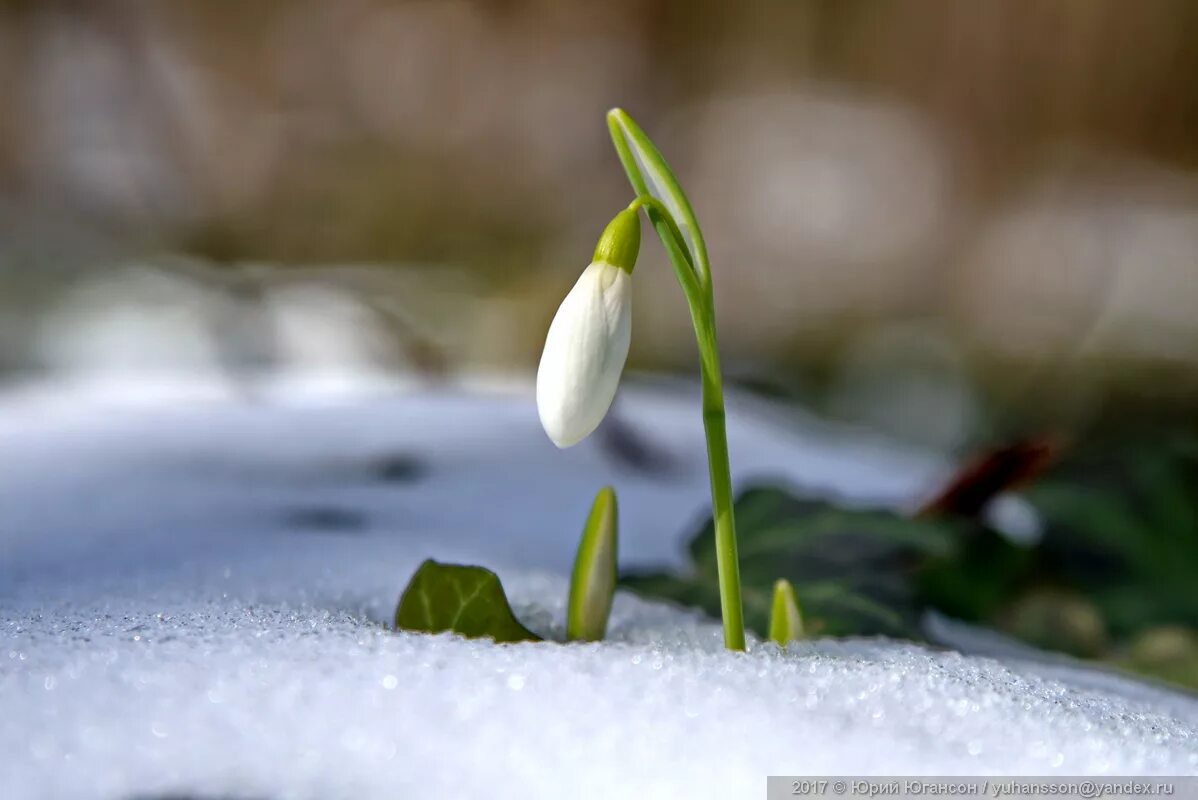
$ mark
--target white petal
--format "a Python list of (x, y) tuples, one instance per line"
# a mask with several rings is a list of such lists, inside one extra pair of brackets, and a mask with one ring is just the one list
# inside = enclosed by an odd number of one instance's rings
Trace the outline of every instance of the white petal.
[(537, 405), (542, 424), (550, 439), (560, 448), (568, 447), (582, 440), (599, 425), (611, 405), (628, 352), (631, 332), (630, 275), (620, 268), (604, 263), (591, 263), (561, 304), (549, 329), (537, 376)]

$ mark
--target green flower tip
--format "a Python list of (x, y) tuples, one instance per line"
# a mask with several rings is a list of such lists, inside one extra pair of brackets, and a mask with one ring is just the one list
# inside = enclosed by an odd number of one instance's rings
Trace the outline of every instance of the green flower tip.
[(639, 252), (640, 242), (640, 220), (637, 212), (626, 209), (617, 214), (605, 228), (596, 245), (592, 261), (598, 263), (606, 263), (618, 267), (631, 274)]

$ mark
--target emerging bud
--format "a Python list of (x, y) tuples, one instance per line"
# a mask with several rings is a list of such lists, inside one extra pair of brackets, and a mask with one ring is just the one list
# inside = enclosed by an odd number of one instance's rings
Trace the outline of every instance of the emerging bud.
[(769, 628), (769, 639), (784, 648), (788, 643), (804, 638), (804, 626), (793, 585), (787, 579), (778, 579), (774, 585)]
[(587, 267), (560, 306), (549, 329), (537, 376), (537, 405), (541, 422), (550, 439), (560, 448), (572, 446), (594, 431), (606, 414), (614, 397), (630, 345), (631, 329), (631, 273), (639, 247), (639, 221), (634, 212), (623, 211), (607, 226), (595, 250), (595, 260)]
[(582, 533), (571, 578), (567, 609), (566, 633), (568, 641), (598, 641), (604, 638), (610, 613), (617, 577), (618, 517), (616, 494), (611, 486), (604, 486), (596, 495)]

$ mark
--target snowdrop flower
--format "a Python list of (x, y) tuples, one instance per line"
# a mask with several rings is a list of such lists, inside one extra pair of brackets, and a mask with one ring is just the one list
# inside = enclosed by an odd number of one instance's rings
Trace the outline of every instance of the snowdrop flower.
[(631, 332), (631, 274), (639, 250), (640, 225), (636, 210), (626, 210), (619, 213), (606, 227), (595, 249), (593, 259), (561, 304), (549, 328), (537, 375), (537, 405), (541, 422), (550, 439), (560, 448), (572, 447), (595, 430), (606, 414), (613, 400), (629, 349)]

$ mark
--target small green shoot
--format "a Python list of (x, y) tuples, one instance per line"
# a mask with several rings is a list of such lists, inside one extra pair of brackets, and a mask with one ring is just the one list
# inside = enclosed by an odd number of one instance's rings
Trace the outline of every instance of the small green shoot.
[(779, 579), (774, 583), (773, 597), (769, 627), (769, 639), (784, 648), (789, 642), (802, 639), (804, 635), (803, 621), (792, 584), (787, 579)]
[(609, 485), (597, 492), (585, 524), (573, 568), (568, 602), (566, 635), (569, 641), (601, 641), (605, 634), (616, 582), (618, 534), (618, 510), (615, 492)]

